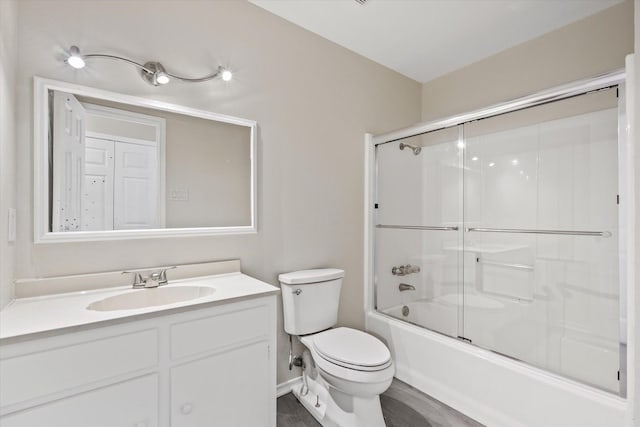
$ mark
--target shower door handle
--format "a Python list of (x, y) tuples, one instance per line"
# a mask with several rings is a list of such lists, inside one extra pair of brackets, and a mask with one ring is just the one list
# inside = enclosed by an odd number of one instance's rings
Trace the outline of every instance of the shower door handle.
[(457, 231), (459, 227), (455, 226), (421, 226), (399, 225), (388, 225), (378, 224), (375, 228), (399, 229), (420, 230), (446, 231)]
[(478, 232), (501, 233), (510, 233), (533, 234), (563, 235), (586, 236), (604, 237), (607, 238), (612, 236), (611, 231), (590, 231), (568, 230), (555, 230), (533, 229), (512, 229), (490, 228), (477, 228), (467, 227), (464, 232)]

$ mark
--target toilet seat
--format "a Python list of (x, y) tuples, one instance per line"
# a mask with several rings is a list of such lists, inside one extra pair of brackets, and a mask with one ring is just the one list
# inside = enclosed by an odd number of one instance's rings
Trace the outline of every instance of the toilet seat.
[(379, 340), (371, 335), (361, 331), (345, 327), (335, 328), (314, 335), (313, 340), (313, 348), (320, 357), (329, 362), (344, 368), (367, 372), (383, 370), (391, 365), (391, 356), (387, 347)]
[[(389, 360), (378, 365), (370, 366), (362, 366), (357, 364), (340, 362), (320, 354), (317, 348), (316, 339), (334, 330), (334, 328), (326, 331), (300, 337), (301, 342), (309, 349), (315, 364), (325, 378), (327, 375), (338, 381), (345, 381), (355, 384), (367, 384), (367, 389), (372, 387), (375, 384), (381, 384), (385, 385), (385, 391), (393, 377), (395, 370), (393, 362), (389, 356)], [(360, 331), (350, 330), (369, 337), (380, 345), (386, 349), (383, 343), (372, 336)], [(320, 347), (327, 351), (327, 347), (323, 347), (325, 339), (320, 339)], [(354, 348), (356, 346), (351, 345), (345, 347)], [(347, 359), (343, 355), (343, 360)], [(368, 360), (364, 358), (364, 363)], [(379, 351), (384, 354), (383, 350)], [(359, 363), (363, 363), (362, 359)]]

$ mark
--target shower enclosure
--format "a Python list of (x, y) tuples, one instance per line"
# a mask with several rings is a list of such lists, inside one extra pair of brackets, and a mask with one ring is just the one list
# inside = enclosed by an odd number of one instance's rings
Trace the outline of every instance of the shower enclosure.
[(588, 385), (624, 396), (625, 318), (621, 288), (624, 260), (625, 219), (619, 214), (621, 189), (619, 156), (624, 156), (622, 140), (624, 121), (622, 76), (616, 73), (590, 82), (495, 108), (376, 137), (372, 221), (374, 287), (372, 299), (376, 312), (428, 329)]

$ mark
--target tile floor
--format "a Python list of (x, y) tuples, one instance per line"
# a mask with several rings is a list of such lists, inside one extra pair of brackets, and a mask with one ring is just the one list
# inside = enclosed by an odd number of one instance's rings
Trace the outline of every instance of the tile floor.
[[(382, 408), (387, 427), (481, 427), (481, 424), (460, 413), (401, 381), (394, 379), (392, 385), (381, 397)], [(320, 426), (291, 393), (277, 399), (277, 427), (316, 427)]]

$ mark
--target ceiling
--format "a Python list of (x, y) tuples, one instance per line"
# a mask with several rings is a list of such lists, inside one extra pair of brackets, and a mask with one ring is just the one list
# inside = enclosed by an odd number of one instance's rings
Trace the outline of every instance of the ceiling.
[(619, 3), (624, 0), (368, 0), (363, 6), (354, 0), (249, 0), (254, 4), (321, 36), (417, 81), (423, 83), (509, 48), (576, 21)]

